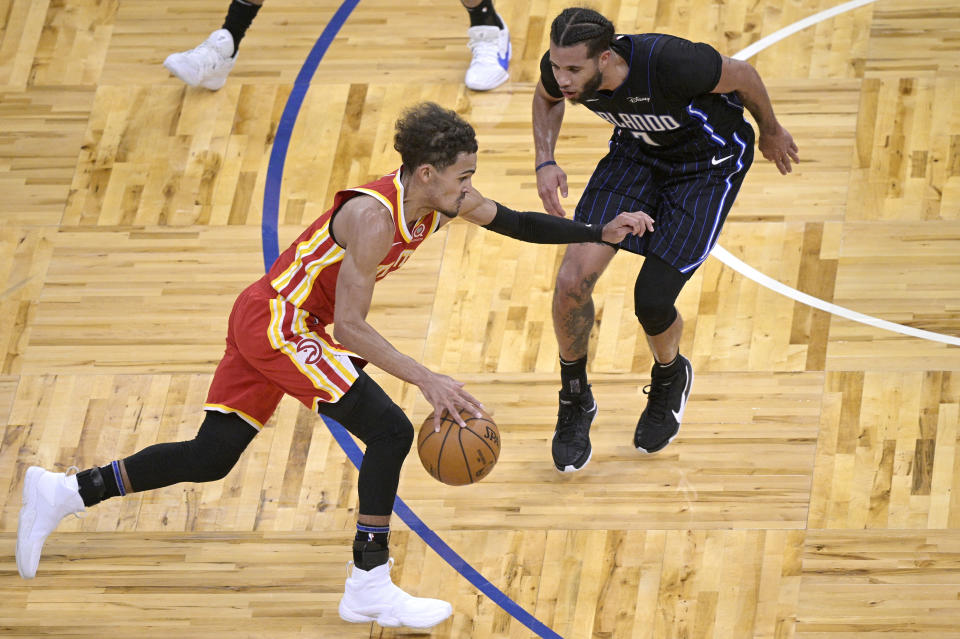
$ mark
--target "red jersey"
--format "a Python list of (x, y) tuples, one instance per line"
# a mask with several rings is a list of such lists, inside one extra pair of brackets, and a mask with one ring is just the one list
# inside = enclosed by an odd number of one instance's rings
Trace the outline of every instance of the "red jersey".
[(311, 224), (273, 264), (266, 277), (272, 287), (294, 305), (319, 318), (323, 326), (333, 322), (337, 278), (346, 250), (334, 241), (330, 226), (334, 215), (347, 200), (360, 195), (372, 196), (382, 203), (392, 214), (395, 229), (393, 245), (379, 265), (376, 277), (378, 281), (401, 266), (421, 243), (439, 227), (440, 213), (433, 211), (408, 226), (404, 221), (403, 200), (403, 189), (398, 170), (368, 184), (338, 192), (335, 196), (333, 206)]

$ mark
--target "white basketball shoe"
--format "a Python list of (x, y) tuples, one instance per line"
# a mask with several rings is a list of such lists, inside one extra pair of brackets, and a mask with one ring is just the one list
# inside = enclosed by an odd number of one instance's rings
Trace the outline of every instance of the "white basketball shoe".
[(492, 89), (506, 82), (509, 78), (508, 70), (511, 54), (511, 48), (508, 28), (504, 25), (502, 29), (495, 26), (475, 26), (468, 29), (468, 45), (472, 52), (472, 60), (465, 77), (465, 83), (468, 88), (477, 91), (484, 91)]
[(225, 29), (220, 29), (211, 33), (205, 41), (193, 49), (169, 55), (164, 62), (164, 67), (181, 80), (192, 87), (200, 86), (210, 90), (217, 90), (223, 86), (236, 61), (233, 36)]
[(413, 628), (429, 628), (443, 621), (452, 614), (452, 605), (445, 601), (434, 599), (413, 597), (394, 584), (389, 576), (393, 563), (392, 557), (387, 563), (367, 571), (359, 569), (351, 561), (347, 564), (349, 576), (346, 581), (344, 594), (339, 604), (339, 616), (346, 621), (356, 623), (365, 623), (373, 621), (384, 627), (394, 627), (405, 626)]
[(36, 466), (32, 466), (26, 470), (22, 495), (23, 504), (19, 516), (16, 549), (15, 553), (18, 570), (21, 577), (29, 579), (35, 577), (45, 540), (54, 530), (62, 519), (68, 515), (85, 512), (84, 504), (79, 492), (76, 476), (50, 472)]

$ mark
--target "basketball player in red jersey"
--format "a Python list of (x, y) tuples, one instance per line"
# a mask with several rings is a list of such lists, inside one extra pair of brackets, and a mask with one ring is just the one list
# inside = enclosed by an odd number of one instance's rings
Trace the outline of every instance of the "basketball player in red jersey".
[(366, 321), (375, 282), (401, 266), (425, 239), (458, 216), (494, 231), (526, 241), (546, 243), (593, 242), (620, 243), (627, 235), (652, 231), (652, 220), (643, 213), (625, 213), (600, 227), (542, 214), (515, 212), (480, 195), (470, 184), (476, 165), (477, 145), (473, 128), (453, 112), (427, 102), (410, 109), (396, 124), (395, 147), (402, 156), (402, 168), (369, 184), (337, 193), (332, 207), (305, 230), (277, 260), (266, 275), (240, 294), (230, 315), (225, 355), (217, 368), (207, 397), (205, 418), (194, 440), (153, 445), (128, 457), (69, 476), (32, 466), (25, 475), (16, 551), (17, 564), (21, 577), (34, 577), (45, 540), (62, 518), (112, 497), (150, 490), (186, 481), (201, 482), (223, 479), (274, 411), (284, 393), (340, 423), (367, 445), (358, 480), (359, 514), (353, 549), (354, 565), (339, 606), (340, 617), (351, 622), (377, 622), (383, 626), (431, 627), (453, 613), (449, 602), (410, 596), (391, 582), (388, 543), (389, 523), (402, 465), (415, 435), (407, 416), (361, 368), (366, 362), (419, 387), (438, 417), (445, 409), (458, 418), (460, 408), (477, 411), (481, 404), (453, 378), (434, 372), (397, 350)]

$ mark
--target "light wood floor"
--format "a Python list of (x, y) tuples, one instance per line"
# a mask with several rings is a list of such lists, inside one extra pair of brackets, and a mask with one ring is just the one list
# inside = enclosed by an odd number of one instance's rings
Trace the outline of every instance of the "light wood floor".
[[(0, 635), (20, 637), (397, 637), (418, 633), (347, 624), (336, 616), (356, 508), (356, 472), (320, 420), (287, 400), (226, 480), (113, 499), (64, 524), (49, 540), (35, 581), (18, 578), (13, 555), (23, 473), (32, 464), (57, 469), (102, 464), (153, 443), (193, 437), (234, 296), (263, 270), (259, 226), (270, 150), (287, 97), (306, 55), (338, 6), (336, 0), (268, 0), (243, 43), (234, 73), (220, 92), (186, 89), (160, 66), (167, 53), (195, 46), (223, 21), (227, 0), (0, 0), (0, 416)], [(593, 431), (594, 458), (584, 472), (561, 477), (549, 461), (559, 375), (550, 311), (552, 280), (563, 249), (523, 245), (459, 222), (425, 245), (408, 265), (380, 285), (370, 319), (399, 349), (460, 380), (494, 412), (504, 438), (501, 461), (488, 480), (457, 489), (434, 482), (411, 454), (399, 494), (453, 549), (520, 605), (564, 638), (960, 637), (960, 349), (853, 323), (794, 302), (709, 259), (682, 293), (683, 344), (698, 374), (679, 438), (659, 455), (640, 458), (630, 444), (652, 361), (631, 310), (637, 258), (621, 254), (598, 285), (590, 374), (601, 410)], [(795, 135), (803, 161), (788, 178), (758, 157), (721, 236), (721, 246), (773, 278), (819, 298), (889, 321), (960, 337), (960, 11), (955, 0), (879, 0), (793, 35), (755, 57), (782, 121)], [(394, 116), (406, 105), (428, 98), (456, 108), (476, 126), (480, 141), (479, 190), (518, 208), (539, 208), (532, 169), (530, 101), (550, 22), (566, 2), (496, 0), (513, 36), (512, 81), (485, 95), (464, 89), (466, 15), (456, 0), (361, 1), (315, 74), (293, 133), (279, 202), (282, 245), (328, 206), (332, 193), (396, 168), (391, 139)], [(840, 0), (597, 0), (622, 32), (666, 31), (735, 51)], [(480, 593), (396, 518), (394, 578), (410, 592), (452, 600), (456, 614), (431, 632), (435, 638), (527, 638), (533, 634)], [(609, 125), (581, 109), (568, 109), (557, 158), (570, 174), (572, 208), (609, 136)], [(417, 390), (375, 371), (375, 377), (418, 424), (430, 411)]]

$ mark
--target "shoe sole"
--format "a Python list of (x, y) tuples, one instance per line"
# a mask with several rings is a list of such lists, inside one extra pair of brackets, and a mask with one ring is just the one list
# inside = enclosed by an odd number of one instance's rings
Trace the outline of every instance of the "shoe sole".
[(680, 428), (682, 425), (682, 419), (692, 387), (694, 376), (693, 370), (691, 364), (689, 371), (688, 386), (686, 390), (686, 397), (680, 412), (680, 419), (678, 419), (678, 427), (676, 432), (664, 442), (655, 448), (646, 449), (635, 445), (636, 450), (644, 454), (653, 454), (658, 452), (670, 444), (678, 436)]
[[(583, 469), (588, 464), (592, 457), (592, 443), (590, 452), (586, 460), (578, 467), (571, 464), (561, 468), (555, 461), (555, 469), (561, 473), (572, 473)], [(595, 400), (595, 411), (590, 423), (591, 428), (598, 414), (598, 405)]]
[(507, 82), (510, 79), (509, 72), (504, 72), (504, 74), (497, 79), (494, 83), (483, 85), (472, 85), (469, 83), (464, 82), (468, 89), (479, 92), (488, 91), (498, 87)]
[(30, 536), (36, 521), (37, 513), (36, 505), (37, 501), (37, 485), (43, 470), (32, 466), (26, 471), (22, 493), (22, 506), (19, 513), (17, 539), (15, 553), (18, 572), (22, 578), (31, 579), (35, 577), (37, 566), (33, 566), (32, 570), (28, 570), (29, 558), (23, 555), (29, 551), (26, 541)]
[(342, 599), (338, 607), (339, 616), (345, 621), (353, 623), (366, 623), (375, 622), (382, 627), (406, 627), (420, 629), (425, 629), (430, 628), (444, 621), (452, 615), (452, 606), (449, 605), (442, 615), (439, 614), (421, 619), (402, 621), (395, 617), (389, 617), (382, 615), (372, 616), (354, 612), (347, 608)]

